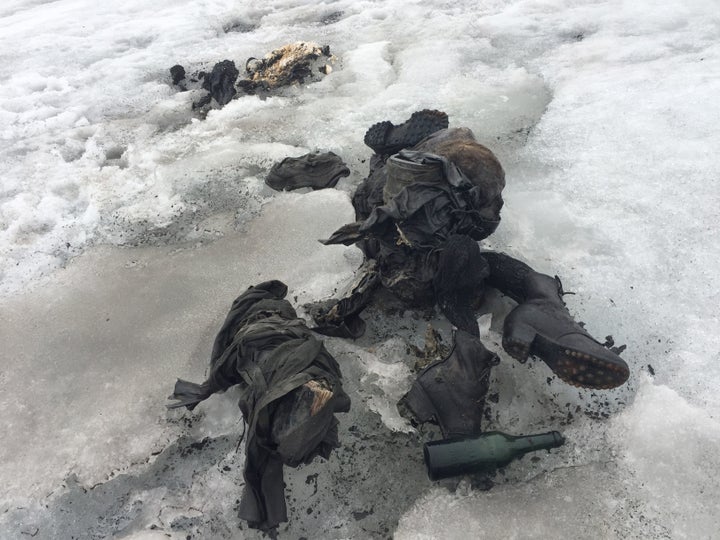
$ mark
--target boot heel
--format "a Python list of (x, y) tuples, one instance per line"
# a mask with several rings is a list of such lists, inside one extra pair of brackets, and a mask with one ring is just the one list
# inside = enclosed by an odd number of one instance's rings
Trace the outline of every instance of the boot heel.
[(505, 351), (521, 363), (525, 363), (531, 353), (532, 347), (536, 337), (536, 331), (533, 327), (523, 324), (513, 324), (512, 321), (506, 321), (505, 327), (503, 333), (503, 339), (502, 344)]

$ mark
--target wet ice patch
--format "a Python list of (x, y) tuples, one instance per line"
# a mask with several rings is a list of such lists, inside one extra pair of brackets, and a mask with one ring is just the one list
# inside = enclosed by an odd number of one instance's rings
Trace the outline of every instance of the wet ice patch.
[(642, 496), (650, 507), (662, 517), (673, 537), (699, 537), (712, 536), (720, 527), (720, 521), (715, 504), (720, 496), (720, 486), (717, 481), (720, 470), (720, 459), (715, 450), (720, 442), (720, 422), (704, 410), (690, 404), (668, 386), (656, 385), (646, 376), (642, 381), (633, 406), (613, 421), (614, 434), (623, 446), (622, 458), (632, 474), (632, 481), (641, 486)]
[[(272, 278), (284, 281), (290, 288), (289, 300), (295, 306), (332, 294), (333, 290), (351, 279), (357, 261), (347, 254), (357, 249), (340, 246), (325, 246), (316, 240), (328, 230), (332, 231), (352, 217), (352, 208), (346, 194), (332, 189), (302, 194), (281, 194), (251, 223), (243, 237), (228, 236), (207, 245), (119, 250), (101, 249), (85, 256), (32, 296), (4, 300), (2, 311), (7, 324), (0, 325), (0, 339), (4, 344), (4, 353), (16, 361), (0, 380), (0, 404), (7, 413), (2, 420), (2, 430), (17, 435), (0, 448), (0, 470), (8, 498), (44, 494), (50, 486), (73, 471), (85, 485), (104, 480), (110, 469), (123, 470), (163, 447), (178, 424), (166, 421), (164, 406), (176, 378), (203, 380), (215, 335), (234, 298), (252, 285)], [(210, 404), (206, 421), (200, 423), (192, 433), (200, 437), (221, 435), (236, 428), (239, 411), (230, 394)], [(31, 443), (43, 439), (42, 446)]]
[(406, 342), (400, 338), (385, 340), (369, 351), (363, 348), (332, 340), (331, 350), (341, 352), (345, 357), (350, 357), (362, 367), (364, 373), (360, 379), (361, 387), (361, 395), (364, 401), (363, 406), (378, 414), (385, 426), (394, 431), (401, 431), (408, 432), (413, 430), (407, 420), (400, 416), (396, 405), (400, 398), (409, 390), (412, 378), (407, 359), (408, 355)]

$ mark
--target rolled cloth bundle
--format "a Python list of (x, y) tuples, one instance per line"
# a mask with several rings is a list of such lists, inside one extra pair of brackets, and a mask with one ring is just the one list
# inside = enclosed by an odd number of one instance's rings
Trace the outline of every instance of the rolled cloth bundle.
[(270, 529), (287, 520), (282, 465), (294, 466), (310, 462), (317, 455), (327, 458), (332, 449), (339, 446), (335, 412), (348, 412), (351, 403), (342, 386), (340, 369), (336, 361), (297, 315), (290, 303), (286, 300), (287, 286), (279, 281), (273, 280), (253, 286), (235, 300), (214, 342), (208, 379), (200, 384), (178, 380), (171, 398), (178, 401), (168, 408), (186, 407), (191, 410), (199, 403), (213, 394), (237, 385), (241, 388), (239, 407), (249, 428), (246, 442), (245, 485), (238, 515), (255, 528)]

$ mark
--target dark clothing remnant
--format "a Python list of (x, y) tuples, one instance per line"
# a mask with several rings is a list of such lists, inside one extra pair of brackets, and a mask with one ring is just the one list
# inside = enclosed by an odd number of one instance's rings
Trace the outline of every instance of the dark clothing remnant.
[(221, 107), (230, 102), (237, 93), (235, 87), (235, 83), (240, 73), (232, 60), (225, 60), (216, 64), (209, 75), (204, 78), (202, 86), (218, 104)]
[(433, 278), (433, 287), (437, 304), (450, 322), (460, 329), (479, 338), (479, 329), (474, 310), (484, 295), (484, 282), (489, 273), (488, 264), (482, 256), (477, 242), (465, 235), (456, 235), (449, 238), (445, 243), (439, 257), (436, 273)]
[[(438, 268), (440, 254), (451, 237), (461, 235), (476, 241), (488, 237), (498, 227), (502, 202), (501, 192), (504, 186), (504, 172), (491, 152), (476, 142), (469, 129), (439, 130), (409, 150), (403, 150), (389, 158), (376, 155), (371, 162), (371, 173), (354, 194), (353, 201), (358, 221), (341, 227), (325, 243), (357, 244), (368, 259), (376, 259), (382, 285), (410, 305), (434, 304), (437, 299), (433, 285)], [(464, 330), (474, 333), (470, 327)]]
[[(191, 410), (199, 403), (213, 394), (237, 385), (242, 389), (239, 405), (248, 428), (246, 442), (245, 485), (240, 506), (240, 516), (255, 528), (270, 529), (287, 520), (282, 467), (308, 463), (318, 455), (327, 458), (332, 449), (339, 446), (336, 413), (349, 411), (350, 401), (342, 386), (340, 369), (337, 363), (285, 299), (287, 288), (281, 281), (268, 281), (252, 287), (236, 299), (214, 342), (208, 379), (200, 385), (178, 379), (172, 399), (178, 400), (170, 408), (186, 407)], [(310, 415), (293, 417), (293, 411), (319, 396), (323, 399), (313, 403)]]
[[(415, 146), (412, 150), (419, 152), (425, 152), (438, 155), (453, 163), (457, 168), (472, 184), (471, 205), (479, 213), (478, 218), (486, 222), (495, 222), (495, 228), (500, 220), (500, 213), (504, 203), (502, 196), (502, 191), (505, 186), (505, 175), (501, 164), (490, 150), (477, 142), (471, 130), (467, 128), (455, 128), (438, 131)], [(486, 236), (495, 231), (488, 230)]]
[(172, 79), (172, 84), (177, 86), (182, 81), (186, 78), (186, 75), (184, 67), (180, 65), (175, 65), (170, 68), (170, 72)]
[(483, 257), (489, 266), (490, 271), (487, 280), (488, 285), (501, 291), (504, 295), (508, 296), (517, 303), (523, 303), (528, 297), (527, 285), (530, 277), (534, 272), (532, 268), (526, 264), (503, 253), (487, 251), (482, 252)]
[(479, 189), (452, 163), (444, 157), (422, 152), (404, 150), (389, 159), (386, 166), (390, 175), (391, 167), (398, 169), (397, 174), (409, 169), (408, 175), (417, 179), (399, 189), (386, 204), (374, 208), (367, 219), (358, 225), (357, 230), (348, 237), (339, 230), (325, 243), (353, 244), (361, 237), (373, 236), (379, 238), (395, 237), (395, 243), (404, 243), (414, 249), (432, 249), (454, 234), (465, 234), (476, 240), (484, 239), (494, 231), (499, 223), (499, 216), (489, 219), (484, 216), (483, 207), (477, 204)]
[(325, 153), (310, 153), (296, 158), (288, 157), (273, 165), (266, 178), (265, 183), (272, 188), (279, 191), (286, 190), (293, 190), (305, 187), (310, 187), (314, 190), (335, 187), (340, 178), (348, 176), (351, 172), (341, 158), (332, 152)]
[(385, 166), (386, 158), (375, 154), (370, 159), (370, 171), (369, 175), (356, 189), (351, 200), (356, 213), (356, 221), (361, 222), (368, 218), (373, 209), (380, 206), (384, 203), (383, 197), (384, 187), (387, 181), (387, 170)]

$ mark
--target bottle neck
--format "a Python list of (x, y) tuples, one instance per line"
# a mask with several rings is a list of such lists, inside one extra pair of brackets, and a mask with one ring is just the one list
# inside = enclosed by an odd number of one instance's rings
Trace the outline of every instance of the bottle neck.
[(513, 440), (509, 442), (509, 446), (513, 451), (525, 453), (538, 450), (555, 448), (564, 444), (565, 440), (559, 432), (555, 431), (532, 435), (526, 435), (513, 437)]

